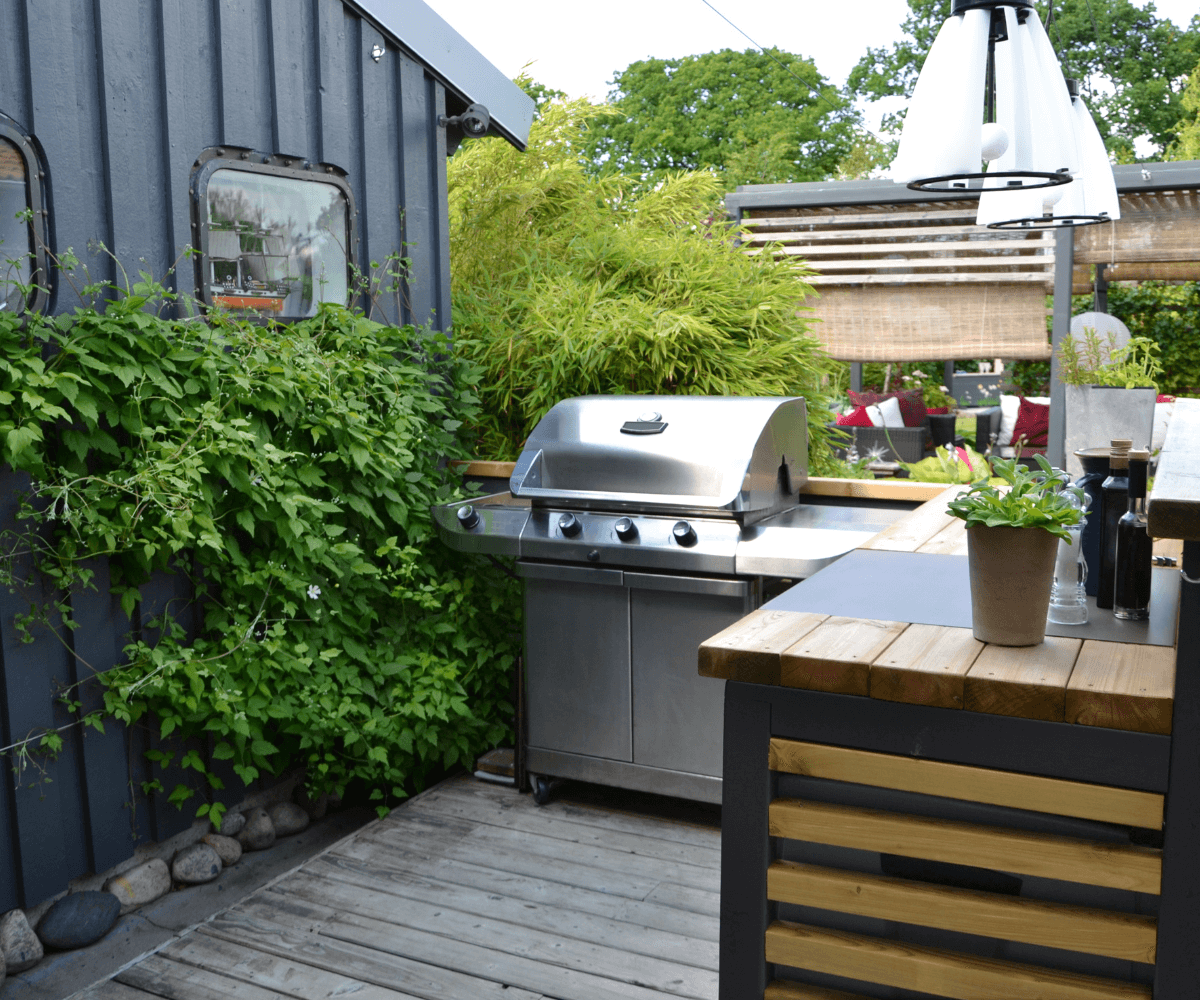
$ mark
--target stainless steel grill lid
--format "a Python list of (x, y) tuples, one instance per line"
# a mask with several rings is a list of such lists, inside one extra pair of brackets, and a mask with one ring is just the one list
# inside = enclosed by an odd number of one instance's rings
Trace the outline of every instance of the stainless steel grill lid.
[(805, 401), (798, 397), (601, 396), (566, 399), (553, 407), (538, 423), (516, 465), (510, 481), (511, 493), (541, 507), (550, 505), (612, 510), (665, 511), (731, 517), (746, 525), (795, 504), (799, 487), (807, 480), (807, 433)]

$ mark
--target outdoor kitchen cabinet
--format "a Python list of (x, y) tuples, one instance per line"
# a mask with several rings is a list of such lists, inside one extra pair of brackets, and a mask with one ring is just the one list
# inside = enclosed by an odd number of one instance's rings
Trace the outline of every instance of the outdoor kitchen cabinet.
[[(1188, 998), (1200, 996), (1200, 867), (1194, 858), (1200, 832), (1200, 483), (1200, 401), (1179, 400), (1149, 504), (1150, 534), (1183, 557), (1172, 577), (1166, 641), (1050, 638), (1041, 646), (1018, 649), (977, 644), (968, 629), (762, 608), (700, 646), (700, 675), (728, 678), (725, 695), (720, 968), (720, 1000), (807, 996), (918, 997)], [(885, 554), (944, 551), (955, 544), (942, 499), (932, 501), (874, 543)]]

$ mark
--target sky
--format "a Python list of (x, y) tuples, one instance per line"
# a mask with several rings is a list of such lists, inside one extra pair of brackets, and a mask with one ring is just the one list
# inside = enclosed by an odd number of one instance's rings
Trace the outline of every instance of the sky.
[[(606, 97), (613, 73), (644, 57), (673, 58), (727, 48), (744, 50), (752, 44), (701, 0), (609, 0), (595, 5), (575, 0), (425, 0), (432, 8), (510, 78), (530, 61), (533, 79), (573, 96)], [(821, 73), (838, 87), (868, 47), (888, 46), (900, 38), (900, 25), (907, 12), (906, 0), (751, 0), (709, 0), (713, 6), (762, 46), (773, 46), (813, 59)], [(1197, 0), (1156, 0), (1156, 12), (1185, 27), (1197, 9)], [(883, 101), (867, 119), (870, 128), (886, 108)]]

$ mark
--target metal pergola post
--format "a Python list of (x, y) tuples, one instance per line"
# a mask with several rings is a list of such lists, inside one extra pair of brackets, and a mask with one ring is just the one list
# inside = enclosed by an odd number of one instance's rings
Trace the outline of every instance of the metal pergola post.
[(1069, 226), (1056, 229), (1054, 294), (1050, 383), (1050, 406), (1047, 459), (1056, 468), (1066, 468), (1065, 447), (1065, 385), (1060, 379), (1059, 352), (1064, 341), (1070, 334), (1074, 261), (1074, 228)]

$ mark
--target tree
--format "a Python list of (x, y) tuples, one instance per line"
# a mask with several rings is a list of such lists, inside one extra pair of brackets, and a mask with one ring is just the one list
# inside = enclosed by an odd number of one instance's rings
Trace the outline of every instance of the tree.
[(801, 307), (808, 270), (794, 261), (747, 255), (721, 226), (710, 226), (721, 188), (709, 170), (666, 174), (656, 186), (632, 192), (630, 180), (618, 174), (589, 176), (579, 150), (586, 129), (604, 110), (580, 100), (551, 102), (533, 124), (526, 154), (499, 139), (482, 139), (464, 145), (448, 165), (455, 349), (483, 369), (477, 389), (485, 415), (477, 424), (477, 454), (498, 459), (515, 458), (529, 432), (552, 405), (565, 397), (588, 394), (804, 395), (810, 416), (810, 473), (837, 472), (825, 427), (838, 367), (807, 332), (809, 321)]
[[(1144, 137), (1154, 146), (1154, 156), (1162, 156), (1175, 139), (1175, 128), (1182, 115), (1181, 99), (1189, 75), (1200, 58), (1200, 15), (1194, 17), (1188, 29), (1179, 29), (1172, 21), (1158, 17), (1151, 1), (1140, 7), (1129, 0), (1055, 0), (1049, 12), (1047, 0), (1036, 0), (1036, 5), (1066, 75), (1082, 80), (1084, 97), (1109, 148), (1123, 163), (1135, 160), (1134, 141)], [(902, 25), (905, 36), (890, 49), (869, 49), (851, 73), (846, 88), (861, 97), (910, 96), (925, 58), (950, 8), (949, 0), (908, 0), (909, 13)]]
[(653, 182), (669, 170), (714, 170), (727, 190), (741, 183), (772, 183), (821, 180), (834, 174), (862, 136), (853, 107), (821, 75), (812, 61), (778, 49), (741, 51), (725, 50), (671, 60), (651, 59), (636, 62), (615, 75), (609, 98), (617, 114), (591, 121), (585, 143), (595, 172), (622, 172)]
[(1171, 149), (1171, 158), (1181, 160), (1200, 159), (1200, 65), (1196, 66), (1181, 100), (1181, 106), (1184, 113), (1176, 128), (1178, 139)]

